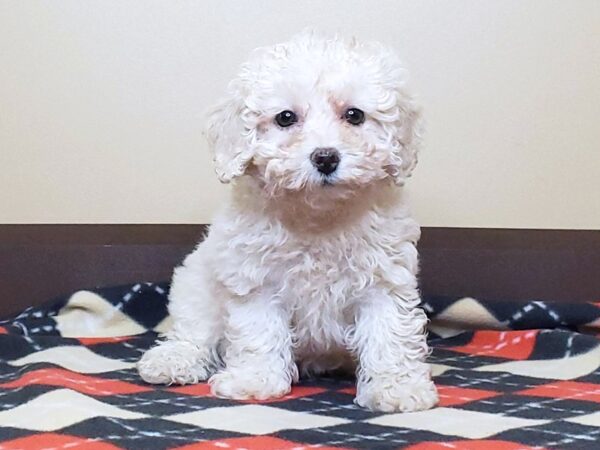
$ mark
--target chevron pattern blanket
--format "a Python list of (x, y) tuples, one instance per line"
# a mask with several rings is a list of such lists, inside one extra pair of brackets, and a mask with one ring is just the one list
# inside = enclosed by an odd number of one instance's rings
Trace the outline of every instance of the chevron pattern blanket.
[(81, 449), (104, 450), (129, 449), (243, 450), (360, 449), (376, 450), (407, 449), (521, 450), (526, 449), (599, 449), (600, 441), (600, 303), (567, 304), (535, 301), (490, 303), (480, 299), (435, 297), (425, 299), (422, 306), (430, 317), (431, 364), (442, 402), (433, 410), (407, 414), (372, 413), (353, 405), (353, 379), (329, 378), (302, 380), (287, 397), (267, 402), (237, 402), (212, 397), (206, 384), (183, 386), (150, 386), (138, 378), (134, 363), (170, 324), (166, 307), (168, 284), (139, 283), (134, 285), (80, 291), (37, 308), (31, 308), (0, 323), (0, 449)]

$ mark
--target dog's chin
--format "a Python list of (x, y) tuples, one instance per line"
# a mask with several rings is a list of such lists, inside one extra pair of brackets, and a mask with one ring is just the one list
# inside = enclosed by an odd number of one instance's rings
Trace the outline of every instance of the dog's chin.
[(308, 192), (312, 192), (323, 195), (326, 192), (333, 193), (339, 190), (345, 190), (349, 189), (348, 183), (338, 177), (334, 174), (330, 175), (326, 175), (318, 174), (307, 181), (307, 182), (303, 189)]
[(326, 200), (330, 200), (334, 201), (351, 199), (363, 192), (371, 187), (371, 183), (358, 183), (355, 181), (347, 180), (334, 176), (322, 176), (308, 184), (304, 189), (305, 194), (307, 198)]
[(317, 191), (324, 190), (328, 191), (359, 192), (369, 188), (381, 180), (375, 179), (364, 180), (348, 179), (342, 178), (333, 174), (331, 175), (322, 175), (308, 183), (308, 188)]

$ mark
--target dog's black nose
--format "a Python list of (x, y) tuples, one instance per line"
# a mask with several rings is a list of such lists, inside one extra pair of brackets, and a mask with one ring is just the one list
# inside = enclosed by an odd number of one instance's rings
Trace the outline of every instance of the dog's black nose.
[(333, 173), (337, 168), (340, 161), (340, 154), (336, 149), (332, 148), (317, 148), (312, 152), (311, 157), (312, 164), (316, 167), (318, 171), (326, 175)]

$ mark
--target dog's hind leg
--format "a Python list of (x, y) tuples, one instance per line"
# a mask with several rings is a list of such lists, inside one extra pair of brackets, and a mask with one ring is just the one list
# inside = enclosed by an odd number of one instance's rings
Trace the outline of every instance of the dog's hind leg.
[(182, 266), (175, 269), (169, 299), (169, 312), (173, 320), (173, 326), (166, 334), (166, 338), (144, 354), (137, 366), (140, 376), (147, 382), (157, 384), (190, 384), (206, 380), (217, 369), (219, 362), (217, 347), (222, 335), (222, 323), (221, 304), (214, 298), (213, 287), (209, 285), (207, 270), (200, 254), (197, 250), (187, 257)]

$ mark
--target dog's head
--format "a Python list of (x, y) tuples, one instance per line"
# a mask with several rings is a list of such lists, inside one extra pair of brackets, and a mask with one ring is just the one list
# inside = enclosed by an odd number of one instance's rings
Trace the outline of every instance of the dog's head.
[(375, 43), (346, 42), (338, 38), (325, 38), (306, 31), (286, 43), (256, 50), (249, 61), (243, 65), (240, 74), (229, 84), (227, 96), (209, 115), (208, 137), (215, 156), (217, 174), (223, 183), (247, 173), (259, 178), (265, 189), (272, 194), (283, 191), (318, 190), (340, 191), (356, 189), (388, 178), (402, 185), (416, 164), (420, 138), (419, 111), (404, 89), (406, 73), (391, 49)]

